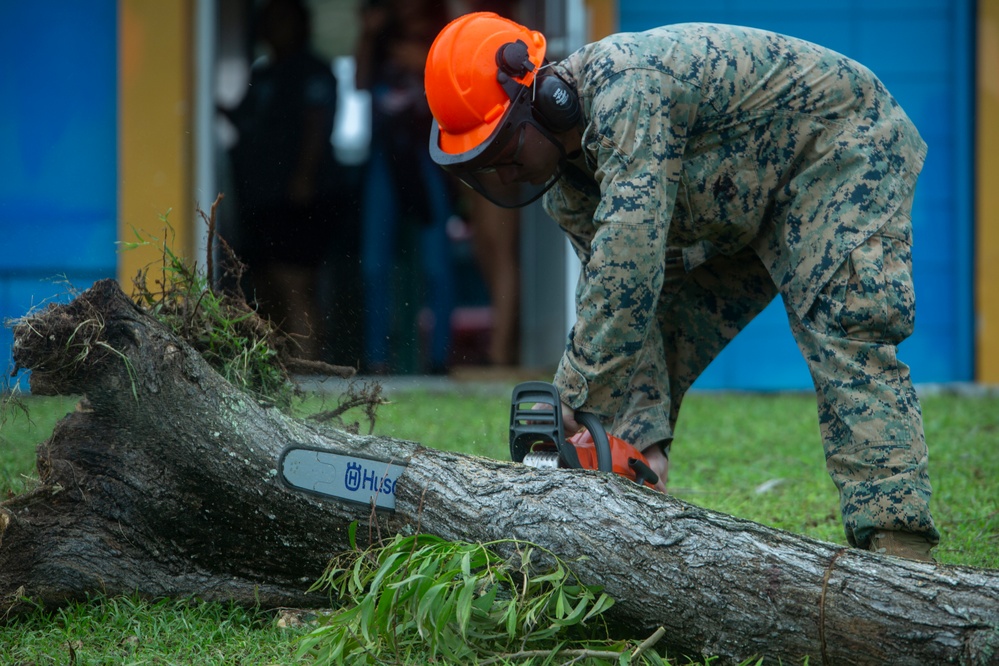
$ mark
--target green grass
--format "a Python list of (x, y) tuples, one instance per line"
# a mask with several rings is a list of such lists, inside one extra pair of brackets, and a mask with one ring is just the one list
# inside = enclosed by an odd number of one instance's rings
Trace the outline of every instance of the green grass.
[[(33, 485), (32, 481), (37, 479), (35, 468), (36, 446), (49, 436), (57, 420), (75, 408), (78, 398), (68, 397), (39, 398), (28, 396), (19, 398), (25, 409), (20, 409), (14, 405), (4, 406), (0, 413), (0, 502), (11, 493), (18, 494)], [(0, 402), (4, 399), (0, 394)]]
[[(687, 399), (673, 451), (669, 485), (672, 494), (695, 504), (801, 534), (844, 544), (836, 492), (825, 471), (812, 395), (694, 394)], [(291, 663), (302, 630), (278, 628), (275, 614), (245, 611), (216, 604), (159, 603), (122, 599), (99, 599), (54, 613), (37, 612), (0, 629), (0, 663), (9, 664), (282, 664)], [(999, 395), (972, 397), (943, 394), (923, 397), (924, 420), (931, 454), (930, 470), (934, 488), (933, 512), (944, 541), (935, 553), (940, 563), (999, 568), (999, 500), (994, 479), (999, 478), (999, 456), (994, 455), (999, 425)], [(374, 433), (421, 442), (427, 446), (508, 460), (508, 396), (500, 391), (462, 396), (436, 393), (396, 393), (379, 411)], [(9, 414), (0, 431), (0, 498), (30, 486), (36, 445), (47, 437), (57, 419), (74, 408), (74, 399), (25, 397), (31, 418)]]
[(96, 598), (88, 603), (76, 603), (54, 612), (36, 612), (0, 630), (0, 663), (7, 665), (41, 666), (45, 664), (94, 665), (186, 664), (202, 666), (230, 666), (234, 664), (287, 664), (293, 662), (299, 639), (308, 627), (304, 623), (283, 629), (271, 616), (227, 605), (183, 600), (166, 600), (151, 602), (128, 598)]

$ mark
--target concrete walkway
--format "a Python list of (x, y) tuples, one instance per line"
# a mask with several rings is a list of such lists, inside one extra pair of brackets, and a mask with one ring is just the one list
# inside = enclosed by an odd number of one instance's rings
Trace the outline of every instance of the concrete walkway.
[[(542, 370), (473, 368), (458, 370), (448, 375), (409, 375), (375, 376), (358, 375), (350, 379), (307, 377), (296, 378), (302, 389), (308, 392), (327, 393), (342, 393), (350, 383), (381, 383), (385, 395), (410, 392), (448, 393), (509, 396), (517, 383), (530, 380), (551, 381), (553, 373)], [(999, 397), (999, 385), (960, 382), (956, 383), (929, 383), (916, 385), (917, 392), (920, 397), (943, 394), (950, 394), (966, 397)], [(743, 390), (736, 391), (718, 390), (703, 391), (695, 389), (691, 393), (710, 393), (723, 394), (730, 393), (751, 394), (755, 392)], [(811, 394), (809, 390), (769, 391), (767, 393)]]
[(384, 395), (409, 392), (448, 393), (510, 396), (514, 387), (521, 382), (530, 380), (551, 381), (554, 372), (541, 370), (534, 371), (523, 369), (461, 368), (446, 375), (390, 375), (384, 376), (358, 375), (349, 379), (312, 377), (297, 377), (296, 380), (302, 389), (308, 392), (327, 393), (342, 393), (351, 382), (357, 384), (378, 383), (382, 385)]

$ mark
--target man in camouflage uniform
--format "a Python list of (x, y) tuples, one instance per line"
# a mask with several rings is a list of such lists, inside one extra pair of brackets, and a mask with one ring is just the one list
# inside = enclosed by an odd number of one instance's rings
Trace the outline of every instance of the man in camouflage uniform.
[[(553, 127), (537, 111), (539, 93), (549, 89), (530, 78), (535, 117), (487, 164), (455, 165), (431, 142), (436, 160), (488, 195), (490, 177), (548, 188), (544, 208), (564, 228), (583, 266), (576, 292), (577, 318), (555, 377), (570, 425), (572, 409), (597, 413), (613, 433), (637, 446), (664, 478), (681, 400), (702, 370), (779, 293), (814, 382), (828, 470), (839, 490), (847, 539), (854, 546), (925, 560), (939, 536), (929, 512), (930, 487), (920, 408), (906, 365), (897, 359), (895, 347), (913, 331), (914, 305), (911, 271), (911, 205), (927, 148), (907, 116), (871, 71), (842, 55), (803, 41), (755, 29), (707, 24), (685, 24), (607, 38), (584, 47), (547, 71), (528, 67), (535, 79), (556, 78), (575, 96), (572, 128)], [(438, 123), (434, 138), (441, 147), (449, 118), (430, 86), (434, 52), (428, 60), (428, 95)]]

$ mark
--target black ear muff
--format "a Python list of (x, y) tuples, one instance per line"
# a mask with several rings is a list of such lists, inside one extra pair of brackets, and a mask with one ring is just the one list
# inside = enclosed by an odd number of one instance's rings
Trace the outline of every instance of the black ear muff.
[(539, 72), (535, 85), (534, 98), (532, 109), (535, 117), (545, 128), (554, 133), (560, 133), (570, 130), (580, 122), (581, 112), (578, 97), (574, 89), (566, 82), (554, 73)]

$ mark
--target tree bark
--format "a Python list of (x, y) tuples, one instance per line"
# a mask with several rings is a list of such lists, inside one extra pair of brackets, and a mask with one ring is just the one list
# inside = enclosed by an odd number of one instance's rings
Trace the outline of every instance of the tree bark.
[[(15, 327), (15, 362), (31, 370), (34, 394), (84, 394), (83, 407), (63, 418), (37, 453), (41, 487), (0, 503), (0, 617), (40, 605), (53, 606), (94, 593), (184, 596), (262, 606), (319, 607), (330, 599), (307, 591), (335, 553), (348, 549), (347, 525), (358, 520), (360, 532), (382, 537), (414, 529), (468, 542), (513, 538), (534, 542), (569, 560), (584, 582), (600, 585), (618, 601), (609, 614), (616, 627), (636, 638), (665, 626), (664, 645), (670, 656), (718, 657), (721, 664), (756, 656), (834, 664), (999, 664), (999, 571), (917, 563), (844, 548), (706, 510), (609, 475), (585, 471), (546, 470), (429, 449), (412, 442), (354, 435), (263, 408), (217, 375), (196, 352), (135, 306), (111, 280), (100, 282), (66, 306), (51, 306)], [(279, 451), (292, 442), (409, 463), (396, 488), (396, 512), (374, 514), (369, 508), (288, 490), (276, 476)]]

